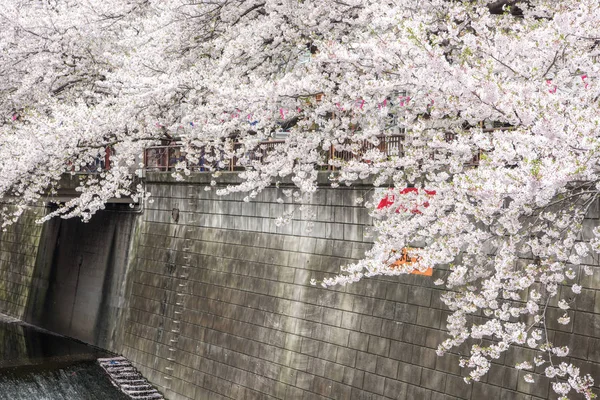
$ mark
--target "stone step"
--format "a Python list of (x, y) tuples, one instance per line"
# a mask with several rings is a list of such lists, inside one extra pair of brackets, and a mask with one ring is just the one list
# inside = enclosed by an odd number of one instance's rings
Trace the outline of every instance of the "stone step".
[(128, 391), (135, 390), (146, 390), (154, 388), (149, 384), (141, 382), (138, 384), (131, 384), (127, 383), (125, 384), (121, 384), (121, 387), (125, 390), (130, 390)]
[(147, 381), (137, 369), (132, 365), (130, 361), (123, 357), (117, 357), (113, 358), (101, 358), (97, 360), (99, 364), (109, 376), (113, 384), (129, 397), (133, 399), (146, 400), (159, 400), (164, 399), (163, 395), (151, 384)]
[(115, 378), (114, 380), (121, 385), (127, 385), (142, 384), (146, 382), (148, 382), (144, 379), (135, 379), (135, 377), (131, 379), (123, 378)]
[(151, 390), (127, 390), (124, 392), (132, 397), (137, 397), (148, 396), (157, 393), (155, 390), (156, 389)]

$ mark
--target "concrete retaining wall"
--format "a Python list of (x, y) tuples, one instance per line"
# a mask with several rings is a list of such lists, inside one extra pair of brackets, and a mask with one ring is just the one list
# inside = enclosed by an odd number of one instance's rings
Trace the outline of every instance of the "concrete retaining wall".
[(6, 231), (0, 231), (0, 312), (21, 319), (25, 316), (33, 280), (37, 255), (40, 247), (40, 239), (43, 226), (34, 222), (45, 215), (45, 207), (34, 207), (24, 213), (16, 223), (7, 227)]
[[(432, 282), (445, 270), (435, 269), (433, 277), (410, 276), (367, 279), (345, 288), (324, 289), (309, 285), (310, 278), (320, 279), (338, 271), (339, 266), (360, 258), (370, 246), (367, 234), (370, 220), (365, 210), (356, 204), (356, 198), (371, 196), (368, 186), (329, 188), (326, 179), (312, 202), (317, 215), (313, 229), (308, 233), (305, 215), (296, 213), (292, 224), (277, 228), (272, 218), (292, 209), (289, 201), (278, 188), (268, 188), (253, 202), (244, 202), (242, 194), (222, 198), (204, 189), (211, 184), (209, 176), (200, 174), (181, 184), (165, 173), (148, 174), (146, 182), (154, 200), (137, 220), (126, 255), (130, 266), (120, 267), (112, 285), (120, 288), (108, 297), (120, 311), (101, 315), (98, 326), (111, 325), (113, 340), (104, 346), (123, 354), (172, 400), (195, 399), (502, 399), (528, 400), (553, 398), (548, 380), (540, 377), (535, 385), (527, 384), (513, 365), (532, 355), (528, 349), (513, 349), (499, 359), (483, 382), (465, 385), (456, 353), (437, 358), (434, 350), (443, 339), (447, 311), (439, 299), (441, 292)], [(583, 289), (573, 304), (570, 325), (552, 325), (549, 335), (556, 345), (569, 344), (583, 372), (600, 379), (600, 270), (597, 255), (586, 260), (595, 274), (579, 279)], [(1, 264), (2, 288), (13, 285), (13, 268), (31, 268), (36, 252), (32, 250), (11, 264)], [(3, 295), (0, 311), (22, 316), (26, 297)], [(598, 222), (597, 206), (586, 220), (582, 239), (587, 239)], [(9, 257), (4, 249), (21, 240), (3, 236), (2, 259)], [(237, 180), (234, 174), (223, 174), (218, 185)], [(87, 234), (79, 232), (75, 244)], [(40, 274), (38, 282), (50, 282)], [(558, 311), (552, 307), (550, 317), (556, 316)], [(20, 252), (18, 245), (7, 252)], [(122, 253), (127, 246), (121, 245), (117, 251)]]
[[(131, 316), (127, 326), (124, 353), (172, 399), (386, 399), (530, 399), (551, 398), (548, 381), (542, 378), (536, 385), (528, 385), (512, 366), (530, 351), (512, 350), (498, 361), (484, 382), (466, 385), (463, 381), (457, 355), (435, 356), (435, 348), (443, 339), (447, 311), (438, 298), (441, 292), (431, 284), (443, 270), (436, 270), (433, 277), (412, 276), (368, 279), (345, 288), (323, 289), (309, 285), (310, 278), (318, 279), (338, 271), (339, 266), (358, 258), (371, 246), (365, 233), (371, 221), (363, 208), (356, 205), (356, 198), (369, 196), (368, 187), (324, 188), (313, 198), (317, 218), (312, 233), (305, 230), (307, 222), (297, 213), (291, 225), (277, 228), (272, 220), (292, 206), (276, 202), (283, 197), (281, 189), (269, 188), (253, 202), (243, 202), (241, 194), (223, 198), (203, 189), (209, 184), (207, 176), (196, 176), (193, 183), (175, 183), (166, 173), (148, 176), (148, 188), (155, 198), (143, 215), (132, 277)], [(584, 287), (570, 325), (551, 332), (555, 343), (575, 343), (575, 356), (583, 362), (583, 369), (600, 378), (600, 277), (600, 269), (594, 267), (594, 277), (581, 280)], [(234, 178), (226, 174), (221, 181)], [(596, 266), (596, 258), (587, 260)], [(588, 220), (589, 227), (598, 221)]]
[(101, 212), (87, 224), (78, 219), (54, 219), (42, 225), (34, 223), (47, 211), (42, 206), (28, 211), (13, 225), (0, 235), (0, 312), (26, 321), (54, 332), (69, 336), (111, 350), (121, 343), (126, 296), (128, 256), (136, 214), (131, 212), (127, 205), (114, 205)]
[(109, 350), (115, 350), (121, 341), (120, 331), (126, 303), (127, 273), (128, 257), (132, 233), (137, 215), (126, 205), (111, 205), (108, 209), (100, 212), (87, 224), (78, 219), (60, 220), (53, 221), (45, 227), (42, 242), (46, 245), (44, 251), (39, 251), (36, 269), (36, 278), (27, 317), (28, 322)]

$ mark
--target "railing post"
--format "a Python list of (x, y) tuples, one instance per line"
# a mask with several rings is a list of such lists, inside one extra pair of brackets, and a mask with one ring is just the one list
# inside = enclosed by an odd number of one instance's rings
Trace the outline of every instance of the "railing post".
[(105, 170), (109, 170), (111, 166), (110, 159), (111, 151), (111, 147), (109, 146), (107, 146), (105, 150)]
[(333, 170), (334, 168), (332, 164), (328, 161), (332, 161), (334, 156), (334, 145), (332, 144), (330, 145), (329, 156), (327, 162), (327, 170)]

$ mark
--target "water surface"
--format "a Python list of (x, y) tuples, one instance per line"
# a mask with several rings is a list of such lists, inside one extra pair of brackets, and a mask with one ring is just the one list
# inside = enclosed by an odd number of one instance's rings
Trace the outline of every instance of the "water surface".
[(7, 318), (0, 315), (0, 399), (21, 400), (104, 400), (108, 399), (123, 400), (129, 399), (126, 395), (113, 386), (109, 378), (95, 360), (101, 357), (112, 357), (110, 353), (74, 340), (45, 331)]

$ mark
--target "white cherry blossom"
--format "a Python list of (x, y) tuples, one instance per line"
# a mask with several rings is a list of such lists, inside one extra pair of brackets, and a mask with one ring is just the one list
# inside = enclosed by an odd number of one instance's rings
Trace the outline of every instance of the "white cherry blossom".
[[(597, 226), (588, 245), (580, 240), (585, 216), (598, 199), (600, 187), (599, 78), (600, 7), (597, 0), (518, 1), (366, 0), (259, 0), (225, 1), (93, 0), (41, 1), (19, 0), (4, 3), (0, 13), (0, 182), (2, 227), (14, 222), (25, 208), (57, 190), (62, 175), (75, 174), (112, 152), (110, 169), (101, 167), (81, 180), (78, 197), (62, 205), (52, 215), (88, 219), (111, 198), (129, 196), (140, 200), (148, 196), (135, 177), (144, 147), (177, 137), (187, 158), (176, 163), (175, 177), (183, 180), (200, 161), (214, 174), (211, 189), (223, 195), (242, 191), (250, 202), (265, 188), (288, 179), (296, 188), (279, 196), (300, 205), (317, 191), (318, 169), (328, 169), (332, 188), (368, 178), (393, 195), (392, 205), (377, 210), (381, 197), (363, 198), (374, 216), (373, 246), (364, 259), (319, 282), (325, 286), (349, 284), (369, 276), (404, 274), (415, 268), (390, 268), (405, 247), (419, 247), (417, 269), (434, 268), (436, 281), (450, 289), (442, 298), (452, 313), (448, 319), (449, 338), (437, 349), (440, 355), (476, 336), (497, 344), (486, 348), (473, 343), (460, 364), (469, 370), (467, 381), (478, 380), (488, 371), (491, 361), (511, 346), (538, 343), (539, 354), (550, 363), (554, 355), (545, 333), (547, 313), (566, 278), (571, 280), (573, 294), (581, 291), (577, 275), (594, 273), (585, 263), (589, 253), (600, 252), (600, 230)], [(568, 379), (552, 387), (563, 397), (575, 391), (590, 400), (593, 379), (580, 376), (571, 363), (545, 371)], [(240, 186), (218, 187), (219, 173), (235, 158), (244, 169)], [(267, 142), (284, 130), (284, 142), (269, 148)], [(276, 222), (286, 224), (297, 215), (288, 210)], [(473, 323), (470, 315), (481, 312), (490, 320)], [(401, 195), (407, 186), (417, 189)]]

